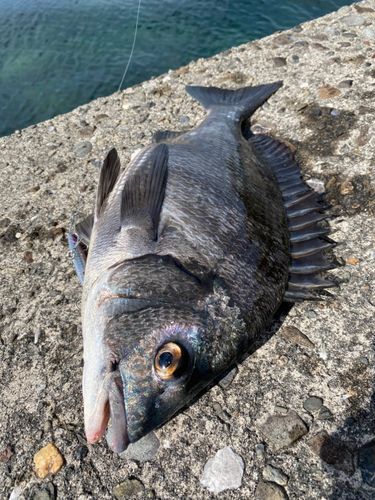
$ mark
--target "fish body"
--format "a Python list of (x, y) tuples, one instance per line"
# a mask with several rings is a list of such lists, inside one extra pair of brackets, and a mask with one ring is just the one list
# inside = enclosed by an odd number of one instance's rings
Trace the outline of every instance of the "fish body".
[(250, 115), (281, 86), (281, 82), (236, 91), (188, 86), (187, 91), (205, 106), (209, 116), (195, 129), (188, 132), (160, 132), (154, 135), (154, 143), (147, 147), (120, 174), (120, 162), (115, 149), (109, 152), (101, 168), (94, 216), (76, 234), (86, 233), (84, 242), (89, 247), (83, 287), (82, 316), (84, 343), (84, 366), (83, 385), (86, 437), (92, 443), (104, 434), (109, 417), (112, 421), (114, 451), (119, 452), (168, 419), (228, 367), (243, 356), (270, 319), (283, 299), (294, 300), (314, 297), (309, 290), (332, 285), (313, 273), (331, 267), (320, 253), (327, 244), (318, 238), (326, 232), (316, 224), (324, 217), (312, 196), (312, 191), (302, 181), (300, 171), (288, 148), (277, 140), (264, 136), (252, 136), (245, 124)]

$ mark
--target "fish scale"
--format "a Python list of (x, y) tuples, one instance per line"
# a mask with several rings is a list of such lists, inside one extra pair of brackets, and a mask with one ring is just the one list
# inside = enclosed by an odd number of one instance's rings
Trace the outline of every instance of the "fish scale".
[(274, 83), (234, 90), (188, 86), (186, 91), (209, 111), (206, 118), (196, 129), (188, 131), (157, 131), (151, 145), (142, 150), (121, 173), (118, 153), (113, 149), (107, 154), (100, 171), (94, 215), (77, 225), (72, 241), (82, 241), (88, 248), (87, 259), (74, 263), (83, 277), (82, 324), (84, 343), (83, 389), (86, 437), (89, 442), (95, 442), (103, 436), (110, 417), (113, 429), (111, 447), (118, 454), (153, 429), (161, 425), (231, 365), (243, 357), (270, 320), (283, 300), (294, 301), (320, 298), (313, 292), (333, 285), (314, 273), (333, 267), (321, 254), (328, 244), (319, 238), (328, 231), (318, 225), (326, 216), (302, 178), (300, 169), (288, 147), (280, 141), (269, 136), (252, 134), (246, 124), (251, 116), (283, 83)]

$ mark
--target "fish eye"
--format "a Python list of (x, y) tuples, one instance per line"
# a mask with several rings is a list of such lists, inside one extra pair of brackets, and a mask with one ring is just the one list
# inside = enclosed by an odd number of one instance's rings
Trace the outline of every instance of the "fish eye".
[(161, 379), (166, 380), (179, 377), (183, 374), (187, 366), (187, 353), (182, 347), (175, 343), (169, 342), (160, 348), (155, 358), (155, 369), (157, 374)]

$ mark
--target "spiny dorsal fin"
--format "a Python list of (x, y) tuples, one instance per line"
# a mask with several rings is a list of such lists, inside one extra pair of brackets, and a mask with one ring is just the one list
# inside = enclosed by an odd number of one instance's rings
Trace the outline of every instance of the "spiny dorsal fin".
[(107, 154), (102, 165), (100, 170), (96, 201), (95, 217), (98, 218), (100, 213), (101, 208), (105, 200), (113, 189), (114, 187), (120, 172), (120, 160), (117, 153), (116, 149), (112, 148)]
[(168, 146), (161, 144), (140, 154), (132, 165), (127, 169), (128, 176), (123, 189), (121, 205), (121, 226), (136, 225), (145, 229), (151, 229), (155, 240), (157, 233), (157, 228), (161, 209), (164, 198), (167, 181), (168, 169)]
[(215, 106), (235, 106), (240, 107), (240, 116), (250, 116), (275, 92), (282, 86), (282, 82), (278, 81), (270, 84), (261, 85), (253, 87), (246, 87), (236, 90), (224, 89), (213, 87), (189, 86), (185, 87), (186, 92), (199, 102), (207, 110)]
[(167, 139), (178, 137), (185, 134), (187, 132), (185, 131), (159, 131), (155, 132), (152, 138), (152, 143), (159, 143)]
[(94, 223), (94, 215), (92, 214), (82, 221), (75, 226), (75, 233), (77, 234), (79, 241), (81, 241), (87, 246), (89, 246), (92, 230)]

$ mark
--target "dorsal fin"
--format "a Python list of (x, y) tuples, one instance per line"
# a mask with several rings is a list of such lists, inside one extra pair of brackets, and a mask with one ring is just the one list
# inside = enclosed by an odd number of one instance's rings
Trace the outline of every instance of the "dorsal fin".
[(75, 226), (75, 233), (77, 234), (79, 241), (82, 241), (87, 247), (89, 246), (92, 230), (94, 223), (94, 215), (92, 214), (86, 218)]
[(318, 222), (329, 216), (321, 212), (325, 207), (315, 202), (314, 191), (303, 181), (301, 171), (288, 146), (284, 143), (274, 138), (263, 135), (251, 135), (250, 140), (272, 170), (280, 188), (288, 221), (288, 227), (290, 232), (291, 256), (290, 270), (288, 285), (284, 295), (284, 301), (319, 300), (318, 296), (311, 294), (316, 290), (321, 290), (334, 286), (331, 282), (324, 280), (315, 274), (336, 267), (324, 258), (322, 251), (331, 245), (319, 238), (329, 231), (319, 226)]
[(167, 181), (168, 169), (168, 148), (165, 144), (161, 144), (151, 149), (147, 149), (139, 155), (133, 164), (128, 167), (127, 174), (127, 179), (123, 188), (121, 204), (121, 223), (122, 227), (133, 225), (149, 230), (153, 230), (153, 238), (156, 239), (158, 223), (161, 209), (163, 203)]
[(155, 132), (152, 138), (152, 143), (159, 143), (167, 139), (178, 137), (186, 133), (186, 131), (171, 131), (165, 130), (167, 131), (159, 131)]
[(120, 160), (117, 153), (116, 149), (112, 148), (107, 154), (104, 160), (100, 170), (97, 191), (96, 202), (95, 217), (98, 218), (100, 213), (101, 208), (105, 200), (113, 189), (114, 187), (120, 172)]

